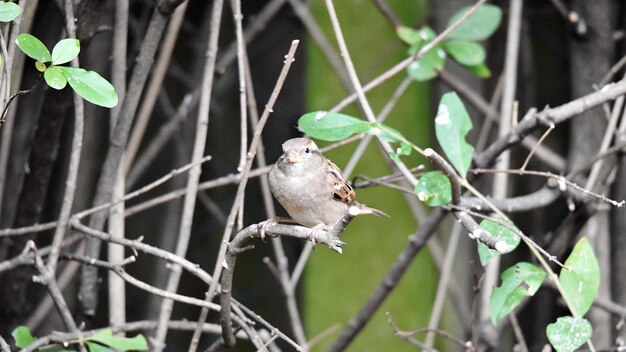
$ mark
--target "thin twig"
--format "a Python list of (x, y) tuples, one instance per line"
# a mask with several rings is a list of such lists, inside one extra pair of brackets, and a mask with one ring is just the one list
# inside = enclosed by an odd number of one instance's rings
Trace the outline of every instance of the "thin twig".
[(520, 347), (520, 352), (528, 352), (529, 350), (518, 321), (515, 312), (511, 312), (510, 314), (509, 312), (509, 318), (518, 343), (519, 349)]
[(393, 30), (403, 25), (401, 20), (397, 17), (393, 11), (385, 1), (386, 0), (373, 0), (374, 4), (385, 18), (390, 25), (392, 26)]
[(588, 110), (607, 101), (612, 100), (626, 93), (626, 79), (619, 82), (608, 84), (597, 91), (554, 108), (547, 108), (540, 112), (533, 114), (522, 119), (518, 125), (514, 126), (508, 134), (498, 139), (482, 152), (474, 157), (475, 165), (479, 168), (485, 168), (503, 151), (518, 143), (527, 135), (541, 126), (550, 126), (551, 122), (557, 125), (584, 111)]
[(522, 239), (528, 244), (534, 248), (547, 259), (562, 268), (568, 270), (572, 269), (568, 267), (562, 263), (554, 256), (549, 253), (537, 244), (529, 237), (517, 228), (499, 218), (497, 218), (480, 213), (475, 212), (455, 206), (449, 205), (450, 208), (459, 211), (465, 211), (469, 214), (476, 217), (489, 220), (496, 223), (514, 233)]
[(230, 306), (233, 275), (238, 255), (251, 247), (248, 243), (251, 239), (261, 237), (261, 231), (265, 231), (265, 234), (271, 236), (287, 236), (308, 239), (315, 243), (324, 243), (337, 252), (342, 253), (341, 247), (346, 244), (338, 238), (347, 225), (356, 216), (352, 213), (347, 213), (334, 225), (332, 230), (327, 232), (319, 231), (311, 231), (311, 229), (299, 226), (290, 226), (279, 224), (274, 222), (267, 226), (263, 224), (254, 224), (239, 232), (228, 245), (228, 249), (224, 261), (224, 270), (221, 281), (222, 289), (220, 300), (222, 307), (220, 321), (222, 325), (223, 333), (222, 337), (226, 346), (234, 346), (236, 342), (232, 328), (231, 321)]
[(391, 315), (388, 311), (386, 314), (388, 323), (391, 327), (394, 332), (394, 335), (400, 337), (408, 342), (424, 351), (431, 352), (435, 352), (436, 350), (417, 340), (411, 336), (414, 334), (409, 334), (404, 332), (399, 329), (393, 320)]
[[(282, 8), (287, 1), (288, 0), (270, 0), (259, 13), (255, 14), (254, 21), (249, 21), (244, 31), (246, 45), (250, 44), (262, 31), (267, 28), (268, 24)], [(227, 66), (236, 58), (237, 52), (237, 44), (234, 40), (229, 47), (225, 49), (223, 53), (218, 59), (216, 66), (216, 71), (222, 75), (225, 71)]]
[[(127, 89), (128, 93), (123, 102), (117, 124), (114, 129), (102, 170), (97, 185), (96, 194), (93, 201), (94, 207), (112, 201), (113, 184), (127, 143), (129, 133), (148, 75), (151, 71), (157, 49), (169, 16), (174, 9), (170, 5), (178, 5), (179, 2), (170, 4), (166, 1), (160, 3), (152, 12), (152, 16), (141, 45)], [(98, 273), (96, 268), (84, 266), (81, 273), (81, 285), (79, 291), (81, 310), (87, 317), (95, 315), (98, 298), (97, 294), (98, 278)], [(95, 239), (89, 238), (86, 244), (85, 255), (97, 258), (100, 252), (101, 242)], [(103, 229), (106, 221), (106, 213), (95, 213), (90, 219), (90, 227), (99, 230)]]
[(550, 0), (554, 6), (565, 20), (571, 25), (577, 35), (582, 36), (587, 35), (587, 28), (586, 21), (581, 17), (579, 13), (572, 10), (568, 10), (564, 3), (560, 0)]
[[(287, 55), (286, 55), (283, 67), (261, 117), (258, 124), (255, 126), (254, 133), (245, 167), (241, 174), (241, 180), (238, 187), (233, 204), (222, 239), (215, 266), (213, 277), (217, 279), (210, 285), (207, 295), (207, 299), (212, 301), (217, 289), (217, 283), (222, 271), (222, 264), (226, 255), (228, 241), (231, 235), (238, 206), (242, 199), (247, 183), (253, 161), (256, 154), (263, 129), (273, 109), (275, 103), (281, 90), (295, 56), (299, 41), (295, 40), (292, 43)], [(202, 311), (198, 323), (202, 324), (206, 318), (206, 312)], [(228, 344), (229, 340), (224, 342)]]
[(439, 225), (445, 216), (445, 211), (436, 207), (413, 235), (409, 237), (407, 245), (398, 255), (396, 259), (381, 282), (371, 294), (368, 300), (357, 314), (351, 318), (340, 335), (327, 350), (333, 352), (343, 351), (363, 328), (384, 301), (395, 287), (408, 268), (412, 260), (423, 247)]
[[(359, 79), (355, 68), (347, 47), (332, 0), (326, 0), (325, 3), (330, 16), (332, 27), (345, 65), (348, 71), (349, 76), (354, 89), (355, 89), (358, 100), (367, 120), (372, 123), (376, 123), (376, 118)], [(418, 182), (406, 166), (400, 160), (394, 160), (397, 168), (413, 186)], [(394, 150), (387, 141), (377, 136), (378, 141), (388, 155)]]
[[(247, 125), (248, 121), (247, 112), (247, 106), (246, 71), (246, 67), (245, 63), (247, 59), (244, 46), (245, 46), (242, 25), (243, 16), (241, 12), (241, 0), (230, 0), (231, 6), (233, 14), (237, 47), (237, 62), (238, 72), (239, 94), (240, 120), (240, 133), (239, 160), (237, 168), (238, 173), (242, 171), (246, 163), (246, 158), (248, 139)], [(237, 230), (243, 229), (244, 211), (244, 202), (243, 197), (238, 210), (237, 221)], [(189, 352), (195, 352), (195, 349), (190, 348)]]
[(62, 257), (68, 260), (79, 262), (84, 264), (106, 269), (112, 272), (128, 283), (144, 291), (154, 295), (182, 303), (200, 307), (204, 307), (218, 311), (220, 310), (220, 306), (216, 304), (192, 297), (186, 296), (161, 289), (148, 284), (134, 277), (126, 272), (123, 268), (124, 265), (134, 262), (137, 259), (133, 256), (126, 258), (122, 264), (111, 264), (110, 262), (86, 257), (80, 255), (64, 253)]
[[(489, 247), (503, 253), (507, 251), (508, 246), (505, 241), (499, 240), (487, 231), (481, 228), (466, 211), (454, 211), (453, 214), (461, 223), (467, 231), (471, 239), (476, 239)], [(452, 205), (457, 205), (461, 204), (461, 179), (450, 164), (431, 148), (427, 148), (424, 152), (425, 156), (435, 165), (437, 169), (443, 172), (450, 182), (452, 190)], [(419, 192), (417, 196), (421, 198)]]
[(455, 223), (450, 233), (450, 237), (448, 243), (445, 254), (444, 262), (440, 272), (436, 293), (428, 324), (428, 328), (431, 329), (427, 334), (424, 343), (428, 348), (433, 347), (435, 339), (435, 333), (431, 330), (438, 328), (441, 317), (451, 276), (455, 260), (457, 257), (457, 251), (461, 236), (461, 228), (458, 223)]
[(553, 130), (554, 130), (555, 126), (554, 124), (550, 124), (548, 128), (540, 138), (537, 142), (537, 144), (532, 148), (527, 157), (520, 168), (520, 170), (525, 170), (528, 164), (532, 158), (537, 149), (543, 142)]
[[(518, 78), (517, 74), (519, 57), (523, 4), (522, 0), (511, 0), (509, 9), (503, 78), (503, 88), (499, 120), (498, 137), (506, 135), (511, 129), (518, 113), (515, 102), (516, 90)], [(489, 318), (489, 303), (493, 289), (499, 280), (500, 262), (501, 256), (497, 256), (486, 265), (480, 295), (480, 307), (478, 318), (482, 321)], [(501, 173), (495, 175), (492, 184), (492, 193), (495, 198), (503, 198), (507, 197), (509, 182), (508, 174)], [(510, 153), (507, 149), (501, 153), (496, 161), (496, 168), (510, 168)], [(482, 331), (493, 329), (492, 325), (486, 324), (481, 326)]]
[[(34, 265), (34, 253), (28, 249), (30, 249), (30, 245), (28, 243), (23, 252), (15, 257), (0, 262), (0, 273), (8, 271), (20, 266), (27, 265)], [(83, 239), (84, 235), (80, 234), (78, 235), (74, 235), (65, 239), (62, 245), (63, 248), (70, 246)], [(38, 250), (38, 254), (41, 256), (45, 256), (49, 254), (51, 247), (47, 246)]]
[[(296, 285), (289, 274), (289, 265), (287, 256), (281, 238), (271, 238), (272, 247), (277, 265), (277, 278), (285, 296), (285, 304), (291, 327), (297, 343), (307, 349), (307, 341), (301, 316), (300, 317), (299, 306), (296, 299)], [(249, 63), (246, 52), (246, 74), (248, 94), (248, 106), (251, 125), (257, 125), (259, 120), (256, 97), (255, 97)], [(276, 217), (276, 213), (267, 175), (263, 174), (260, 178), (261, 191), (267, 218), (271, 219)], [(258, 167), (265, 167), (267, 164), (264, 153), (265, 148), (262, 139), (259, 140), (258, 149), (256, 157)], [(309, 245), (308, 241), (305, 247)]]
[(126, 188), (131, 189), (136, 184), (139, 178), (155, 157), (159, 155), (166, 144), (177, 131), (179, 131), (179, 127), (188, 117), (190, 113), (197, 105), (199, 98), (200, 89), (195, 89), (193, 93), (189, 93), (183, 98), (175, 112), (169, 121), (161, 127), (156, 135), (150, 141), (136, 160), (131, 169), (127, 171)]
[(309, 5), (306, 1), (300, 0), (288, 0), (294, 12), (298, 17), (317, 46), (341, 83), (348, 93), (352, 93), (353, 90), (348, 73), (343, 64), (340, 56), (327, 37), (316, 19), (311, 13)]
[[(37, 253), (37, 249), (33, 241), (28, 241), (29, 245), (34, 253), (34, 260), (35, 266), (39, 272), (39, 275), (33, 277), (33, 281), (41, 284), (45, 286), (67, 328), (73, 333), (80, 333), (79, 329), (60, 290), (57, 285), (55, 278), (54, 272), (49, 270), (48, 266), (45, 266), (42, 257)], [(80, 348), (81, 352), (86, 352), (86, 349), (81, 343)], [(52, 249), (49, 253), (52, 254)]]
[[(398, 100), (402, 97), (413, 81), (412, 77), (406, 77), (395, 90), (391, 98), (385, 105), (379, 114), (376, 118), (376, 122), (383, 123), (396, 105)], [(350, 175), (356, 166), (357, 162), (360, 160), (373, 136), (371, 134), (367, 134), (359, 143), (357, 148), (344, 168), (343, 171), (346, 178), (350, 178)]]
[[(107, 233), (92, 229), (82, 224), (75, 218), (70, 221), (73, 228), (90, 236), (96, 237), (103, 241), (115, 243), (123, 245), (136, 251), (140, 251), (149, 254), (173, 264), (179, 265), (186, 270), (192, 275), (198, 278), (207, 285), (213, 281), (211, 275), (195, 264), (186, 259), (164, 250), (141, 242), (141, 239), (135, 240), (114, 237)], [(276, 333), (284, 340), (293, 346), (299, 345), (279, 330), (270, 324), (257, 314), (237, 301), (233, 299), (234, 308), (241, 310), (262, 324), (268, 329)], [(297, 233), (302, 235), (301, 238), (306, 238), (310, 232), (310, 229), (302, 227), (297, 229)], [(279, 225), (283, 227), (288, 225)]]
[[(126, 78), (127, 68), (126, 61), (128, 36), (129, 0), (115, 0), (115, 24), (113, 32), (112, 43), (111, 81), (117, 93), (119, 100), (123, 100), (126, 93)], [(108, 273), (108, 288), (109, 320), (112, 326), (123, 325), (126, 321), (126, 288), (124, 280), (112, 273)], [(112, 235), (123, 237), (125, 233), (124, 203), (119, 203), (110, 209), (108, 228)], [(124, 196), (125, 184), (125, 171), (121, 167), (117, 172), (112, 201), (115, 202)], [(115, 263), (124, 260), (124, 247), (108, 243), (108, 261)], [(110, 110), (110, 126), (115, 126), (119, 115), (120, 104)], [(73, 271), (78, 269), (68, 268)]]
[[(456, 21), (451, 26), (447, 28), (438, 35), (433, 40), (423, 47), (416, 53), (398, 63), (368, 83), (363, 86), (363, 92), (366, 93), (376, 87), (385, 82), (392, 77), (401, 72), (416, 60), (422, 58), (424, 54), (438, 45), (457, 27), (476, 11), (487, 0), (478, 0), (475, 4)], [(341, 110), (359, 98), (356, 92), (354, 93), (344, 99), (330, 110), (335, 112)]]
[[(464, 83), (453, 75), (444, 70), (439, 72), (438, 77), (445, 84), (452, 88), (462, 96), (470, 103), (484, 114), (487, 120), (484, 124), (499, 123), (499, 114), (495, 107), (501, 93), (502, 79), (499, 79), (491, 102), (487, 102), (477, 91), (470, 86)], [(536, 151), (537, 157), (555, 170), (563, 170), (567, 167), (564, 158), (550, 149), (544, 146), (539, 146)], [(532, 149), (537, 143), (536, 138), (531, 135), (527, 135), (522, 139), (521, 144), (527, 149)], [(482, 146), (476, 150), (482, 151), (488, 133), (481, 133), (479, 140), (478, 138), (477, 146)]]
[[(25, 61), (21, 53), (16, 51), (16, 45), (15, 41), (16, 37), (23, 27), (23, 32), (29, 32), (34, 16), (36, 6), (26, 6), (26, 0), (20, 0), (19, 5), (23, 12), (22, 15), (15, 19), (12, 26), (8, 46), (8, 56), (4, 61), (4, 66), (9, 67), (10, 77), (5, 77), (12, 81), (6, 84), (7, 88), (19, 86), (19, 82), (21, 82), (23, 71)], [(16, 109), (14, 108), (8, 111), (9, 122), (4, 127), (0, 128), (0, 201), (0, 215), (2, 212), (7, 174), (10, 170), (7, 166), (9, 161), (11, 143), (13, 136), (13, 128), (15, 124), (15, 117)], [(3, 111), (7, 103), (7, 95), (12, 93), (8, 88), (4, 95), (0, 97), (1, 100), (0, 107)], [(22, 59), (16, 59), (16, 56)], [(2, 118), (5, 118), (3, 113)]]
[[(622, 96), (617, 98), (613, 106), (612, 112), (601, 143), (598, 154), (605, 152), (609, 147), (614, 138), (618, 121), (621, 115), (624, 104), (624, 96)], [(584, 188), (590, 190), (596, 188), (596, 182), (599, 176), (604, 163), (604, 158), (598, 160), (598, 162), (593, 165)], [(625, 74), (623, 78), (626, 78)], [(624, 114), (626, 114), (625, 110)]]
[[(84, 118), (84, 104), (82, 98), (76, 93), (74, 93), (74, 113), (75, 117), (74, 124), (74, 129), (72, 139), (72, 146), (67, 179), (65, 183), (66, 187), (59, 217), (52, 242), (51, 249), (46, 267), (48, 274), (54, 276), (56, 269), (61, 246), (67, 229), (70, 216), (72, 209), (78, 175), (83, 140)], [(65, 13), (67, 30), (69, 38), (76, 38), (76, 27), (74, 15), (73, 2), (70, 0), (65, 0)], [(75, 68), (79, 66), (77, 57), (71, 61), (71, 66)]]
[(128, 143), (124, 165), (124, 172), (127, 175), (138, 151), (145, 131), (152, 113), (159, 92), (162, 88), (163, 81), (171, 61), (172, 54), (186, 11), (188, 5), (188, 1), (184, 1), (174, 12), (167, 27), (167, 31), (163, 40), (156, 63), (152, 71), (146, 92), (144, 93), (134, 127)]
[[(205, 64), (203, 69), (202, 86), (198, 111), (193, 149), (191, 159), (192, 163), (201, 160), (207, 141), (210, 108), (218, 47), (218, 42), (223, 5), (223, 1), (219, 0), (213, 3), (210, 26), (211, 32), (208, 39)], [(192, 228), (201, 170), (200, 165), (195, 165), (189, 172), (186, 186), (183, 206), (175, 252), (179, 256), (184, 257), (187, 252)], [(159, 326), (156, 331), (153, 339), (154, 351), (159, 352), (164, 349), (167, 332), (167, 323), (170, 319), (174, 301), (166, 299), (161, 303), (159, 314)], [(169, 273), (166, 288), (168, 292), (177, 292), (182, 272), (181, 267), (174, 265)]]
[(526, 175), (530, 175), (543, 177), (556, 180), (561, 191), (565, 191), (568, 186), (578, 191), (591, 196), (606, 203), (619, 207), (626, 205), (626, 200), (618, 201), (608, 198), (605, 195), (596, 193), (586, 189), (578, 185), (565, 176), (553, 174), (549, 172), (525, 170), (514, 170), (510, 169), (506, 170), (486, 169), (473, 169), (472, 173), (500, 173), (517, 174), (521, 176)]
[[(97, 212), (105, 210), (116, 204), (130, 200), (153, 189), (175, 177), (186, 172), (194, 166), (201, 164), (211, 159), (211, 156), (207, 156), (196, 163), (191, 163), (172, 171), (149, 184), (137, 190), (127, 194), (116, 202), (111, 202), (82, 211), (71, 216), (78, 219), (82, 219)], [(46, 231), (52, 229), (56, 226), (57, 222), (56, 221), (43, 224), (34, 225), (12, 229), (0, 230), (0, 237), (5, 237), (23, 235), (33, 233)], [(225, 177), (220, 180), (229, 179), (229, 177)], [(129, 211), (127, 210), (125, 214), (127, 217)], [(210, 184), (212, 187), (215, 183)]]

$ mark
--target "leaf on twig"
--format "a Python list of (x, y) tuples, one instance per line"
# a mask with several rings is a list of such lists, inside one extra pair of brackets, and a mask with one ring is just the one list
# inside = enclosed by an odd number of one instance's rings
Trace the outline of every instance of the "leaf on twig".
[(562, 269), (560, 273), (559, 278), (565, 294), (575, 311), (571, 313), (582, 316), (589, 310), (594, 300), (600, 284), (600, 272), (599, 265), (592, 248), (589, 243), (587, 237), (582, 237), (575, 246), (572, 252), (563, 265), (572, 270)]
[(64, 88), (67, 84), (67, 80), (63, 74), (62, 69), (56, 66), (52, 66), (44, 70), (44, 78), (47, 84), (51, 87), (55, 89), (60, 90)]
[(424, 174), (419, 178), (418, 182), (415, 186), (414, 190), (419, 199), (430, 206), (440, 206), (448, 204), (452, 200), (451, 185), (449, 179), (440, 171), (433, 171)]
[(148, 350), (147, 340), (142, 335), (138, 335), (132, 338), (121, 337), (113, 336), (112, 331), (110, 328), (102, 330), (95, 335), (88, 339), (91, 341), (94, 341), (107, 346), (111, 347), (113, 349), (122, 351), (135, 350), (139, 350), (143, 351)]
[(110, 108), (116, 106), (118, 102), (118, 97), (113, 86), (105, 79), (95, 72), (77, 68), (62, 66), (56, 66), (61, 69), (70, 86), (84, 99), (96, 105)]
[(501, 286), (493, 289), (492, 295), (490, 301), (490, 311), (492, 322), (495, 326), (502, 317), (506, 316), (510, 312), (521, 302), (524, 297), (534, 295), (539, 288), (544, 279), (546, 273), (532, 264), (525, 262), (520, 262), (505, 270), (501, 276), (502, 282)]
[(72, 60), (77, 57), (80, 51), (80, 43), (78, 39), (74, 39), (68, 38), (60, 41), (55, 45), (52, 51), (51, 58), (53, 65), (58, 65), (66, 63)]
[(443, 95), (440, 102), (438, 112), (435, 121), (436, 136), (439, 142), (450, 162), (460, 174), (462, 178), (465, 178), (469, 169), (472, 160), (474, 149), (471, 145), (466, 142), (465, 137), (472, 127), (472, 122), (462, 102), (456, 93), (450, 92)]
[[(482, 5), (463, 22), (450, 33), (448, 37), (449, 39), (472, 40), (481, 40), (485, 39), (495, 32), (501, 22), (502, 12), (500, 8), (494, 5), (488, 4)], [(448, 22), (449, 27), (472, 7), (468, 6), (455, 13)]]
[(13, 20), (19, 16), (21, 12), (21, 8), (16, 4), (12, 2), (8, 1), (9, 2), (3, 1), (0, 4), (0, 22), (9, 22)]
[(467, 66), (471, 66), (483, 64), (486, 57), (486, 53), (482, 45), (473, 41), (453, 40), (444, 42), (443, 47), (447, 53), (448, 53), (459, 63)]
[(344, 114), (333, 112), (317, 111), (305, 114), (298, 120), (298, 129), (303, 132), (315, 138), (328, 141), (335, 141), (342, 140), (356, 134), (364, 132), (373, 128), (369, 123), (360, 119)]
[(571, 316), (565, 316), (563, 317), (559, 317), (556, 322), (548, 325), (546, 329), (546, 333), (549, 341), (558, 352), (572, 352), (576, 350), (592, 337), (592, 326), (585, 318), (575, 318)]
[(25, 326), (19, 326), (12, 331), (12, 335), (15, 340), (15, 345), (19, 348), (24, 348), (36, 341), (36, 338), (32, 336), (31, 332), (29, 328)]
[[(503, 253), (507, 253), (515, 249), (519, 244), (521, 239), (515, 232), (505, 226), (491, 220), (487, 219), (480, 222), (480, 227), (488, 232), (500, 242), (502, 241), (507, 245), (504, 252), (489, 248), (488, 246), (478, 241), (478, 252), (481, 265), (485, 266), (491, 259)], [(516, 229), (515, 225), (509, 222), (508, 226)]]
[(37, 38), (30, 34), (26, 33), (22, 33), (17, 36), (16, 41), (17, 46), (28, 56), (35, 60), (45, 63), (46, 62), (50, 62), (52, 59), (51, 55), (49, 51), (43, 43)]

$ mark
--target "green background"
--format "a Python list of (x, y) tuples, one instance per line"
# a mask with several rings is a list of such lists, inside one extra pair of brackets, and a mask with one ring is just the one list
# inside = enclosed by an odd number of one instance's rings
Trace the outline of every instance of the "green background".
[[(303, 307), (306, 332), (309, 340), (331, 328), (332, 333), (325, 335), (315, 347), (314, 352), (324, 350), (333, 342), (350, 318), (356, 314), (382, 280), (400, 251), (406, 246), (408, 236), (417, 230), (417, 225), (406, 204), (404, 197), (397, 191), (378, 187), (358, 191), (359, 201), (386, 212), (390, 218), (360, 217), (351, 223), (341, 238), (347, 243), (342, 256), (319, 245), (312, 254), (303, 281)], [(409, 330), (427, 326), (437, 282), (437, 271), (427, 250), (423, 250), (414, 261), (400, 283), (363, 331), (350, 346), (350, 351), (414, 351), (415, 347), (395, 336), (385, 317), (385, 312), (390, 312), (400, 329)], [(334, 2), (345, 38), (361, 82), (365, 84), (407, 56), (407, 48), (397, 37), (394, 30), (369, 0), (344, 0)], [(433, 115), (428, 84), (413, 82), (385, 122), (399, 130), (410, 140), (421, 146), (429, 146)], [(312, 39), (308, 38), (308, 68), (307, 73), (308, 111), (332, 109), (347, 93)], [(387, 175), (390, 171), (375, 142), (371, 144), (352, 176), (362, 174), (372, 177)], [(424, 12), (425, 1), (392, 0), (388, 2), (406, 25), (416, 26)], [(375, 113), (379, 112), (406, 75), (401, 73), (367, 95)], [(314, 0), (311, 5), (313, 12), (333, 46), (337, 47), (323, 0)], [(326, 154), (341, 167), (346, 164), (358, 142)], [(424, 162), (414, 155), (403, 160), (412, 167)], [(352, 106), (342, 112), (362, 117), (358, 109)]]

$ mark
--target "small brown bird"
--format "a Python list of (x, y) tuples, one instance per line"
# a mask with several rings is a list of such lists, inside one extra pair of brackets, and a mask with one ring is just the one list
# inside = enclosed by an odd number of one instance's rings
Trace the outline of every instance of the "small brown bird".
[(316, 230), (321, 229), (329, 231), (340, 218), (353, 206), (357, 206), (361, 214), (386, 215), (382, 211), (368, 207), (357, 202), (355, 192), (351, 186), (345, 179), (340, 169), (332, 162), (323, 156), (316, 144), (311, 140), (306, 138), (294, 138), (287, 141), (282, 145), (283, 153), (272, 167), (269, 173), (269, 182), (272, 193), (293, 219), (302, 225), (312, 227)]

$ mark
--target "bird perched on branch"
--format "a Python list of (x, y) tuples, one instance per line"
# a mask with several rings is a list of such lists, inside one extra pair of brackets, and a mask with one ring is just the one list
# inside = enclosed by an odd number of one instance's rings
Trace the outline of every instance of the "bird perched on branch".
[(269, 180), (271, 191), (276, 198), (294, 220), (304, 226), (311, 227), (316, 231), (322, 230), (329, 231), (351, 207), (356, 207), (359, 214), (387, 215), (383, 212), (356, 202), (356, 195), (352, 187), (345, 179), (340, 169), (332, 162), (322, 155), (318, 147), (312, 140), (305, 138), (294, 138), (287, 141), (282, 145), (283, 153), (272, 167), (269, 173)]

